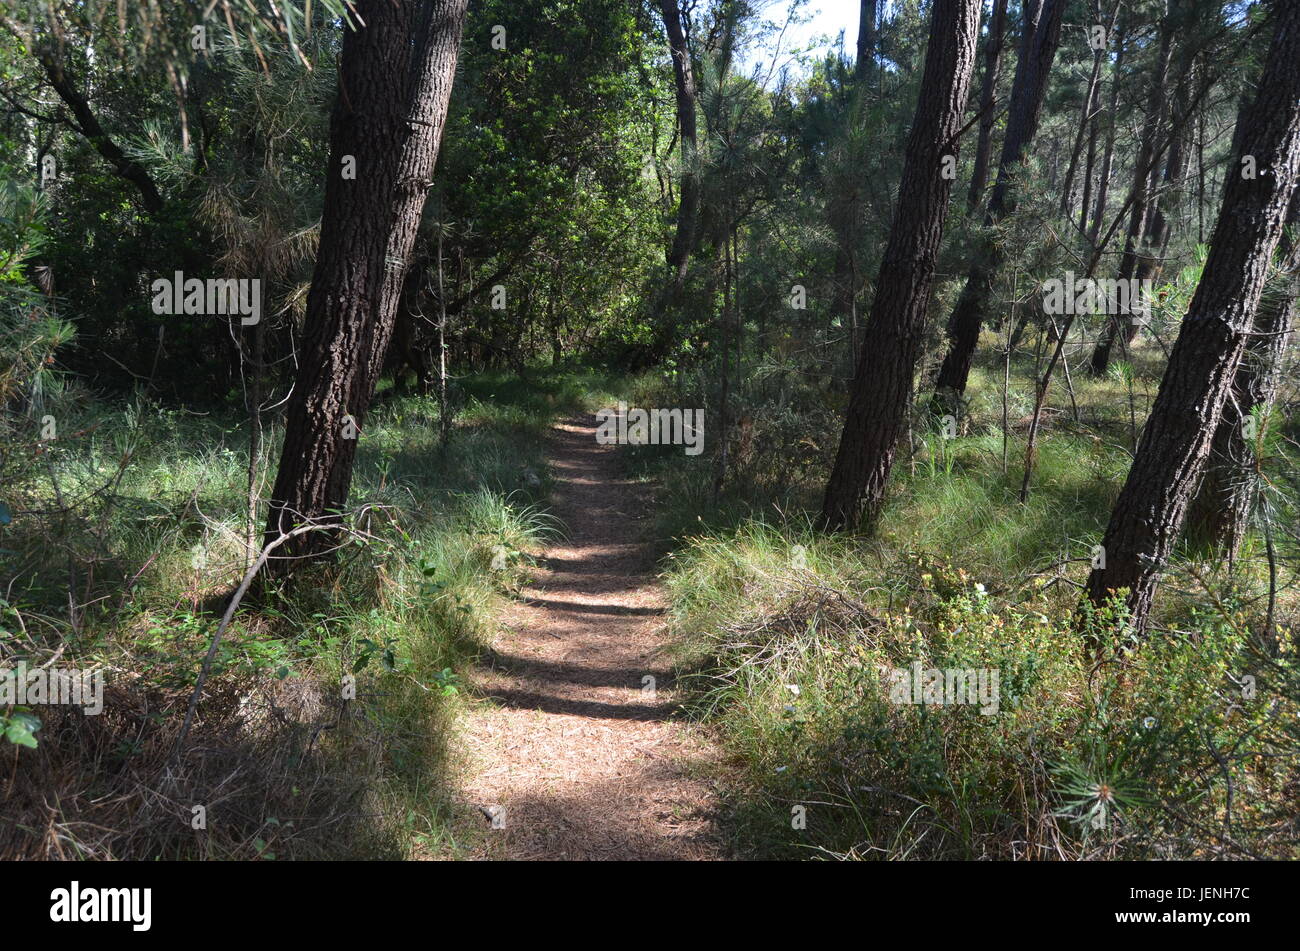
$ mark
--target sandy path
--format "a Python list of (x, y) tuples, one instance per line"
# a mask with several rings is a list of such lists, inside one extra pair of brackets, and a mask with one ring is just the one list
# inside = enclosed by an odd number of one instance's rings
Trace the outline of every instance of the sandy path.
[[(567, 525), (568, 536), (547, 551), (534, 583), (505, 620), (505, 630), (472, 679), (486, 701), (473, 715), (466, 731), (476, 769), (464, 793), (471, 802), (494, 813), (503, 806), (499, 825), (488, 834), (484, 857), (519, 859), (704, 859), (725, 857), (711, 820), (714, 803), (703, 765), (714, 758), (698, 730), (670, 716), (674, 708), (669, 669), (663, 655), (663, 594), (655, 582), (643, 528), (650, 523), (647, 490), (620, 477), (614, 447), (596, 444), (594, 418), (583, 417), (555, 426), (549, 453), (556, 482), (552, 511)], [(642, 688), (646, 675), (656, 678), (653, 694)]]

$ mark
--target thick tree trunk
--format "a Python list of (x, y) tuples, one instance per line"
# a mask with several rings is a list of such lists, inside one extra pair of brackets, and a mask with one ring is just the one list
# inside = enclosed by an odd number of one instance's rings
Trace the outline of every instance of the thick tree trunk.
[[(1058, 46), (1063, 14), (1068, 0), (1044, 0), (1040, 6), (1026, 1), (1024, 31), (1012, 91), (1006, 132), (1000, 157), (997, 178), (991, 193), (985, 217), (985, 227), (991, 227), (1014, 208), (1013, 184), (1025, 153), (1037, 130), (1051, 66)], [(948, 324), (948, 349), (936, 381), (933, 409), (937, 414), (956, 411), (965, 387), (998, 270), (1006, 254), (999, 243), (989, 242), (983, 252), (975, 256), (965, 286)]]
[[(411, 250), (434, 169), (456, 65), (467, 0), (435, 0), (398, 4), (382, 0), (364, 0), (356, 5), (362, 25), (345, 35), (339, 70), (339, 94), (332, 113), (330, 152), (318, 254), (309, 294), (299, 376), (287, 410), (285, 439), (267, 525), (267, 542), (301, 523), (336, 525), (348, 494), (357, 442), (387, 348)], [(304, 533), (280, 548), (268, 566), (271, 575), (284, 574), (294, 559), (321, 553), (331, 545), (331, 531)]]
[(985, 57), (979, 108), (979, 130), (972, 175), (967, 196), (967, 214), (973, 214), (978, 210), (987, 182), (995, 120), (994, 107), (1002, 53), (1005, 41), (1007, 0), (994, 0), (985, 47)]
[(681, 172), (680, 193), (675, 236), (668, 255), (668, 262), (672, 284), (670, 296), (675, 296), (685, 282), (690, 254), (694, 250), (700, 197), (700, 186), (697, 151), (696, 90), (691, 61), (682, 26), (677, 0), (659, 0), (673, 62), (676, 93), (676, 109), (680, 140)]
[(1096, 606), (1124, 590), (1131, 628), (1140, 633), (1147, 627), (1160, 571), (1166, 564), (1203, 469), (1227, 399), (1231, 391), (1300, 170), (1300, 69), (1300, 4), (1284, 3), (1274, 6), (1275, 32), (1256, 97), (1241, 119), (1244, 130), (1241, 152), (1232, 159), (1239, 170), (1242, 153), (1254, 156), (1262, 173), (1252, 180), (1235, 175), (1228, 184), (1201, 281), (1184, 318), (1134, 460), (1103, 539), (1104, 567), (1094, 569), (1088, 578), (1087, 597)]
[[(1266, 418), (1272, 407), (1290, 333), (1297, 313), (1297, 300), (1289, 285), (1260, 301), (1244, 357), (1239, 366), (1212, 441), (1204, 478), (1189, 510), (1184, 531), (1193, 544), (1217, 546), (1231, 562), (1235, 560), (1248, 527), (1258, 485), (1254, 470), (1256, 441), (1247, 433), (1247, 424), (1257, 413)], [(1291, 281), (1300, 266), (1300, 245), (1285, 231), (1279, 243), (1279, 266)], [(1300, 226), (1300, 187), (1294, 191), (1286, 223), (1291, 229)]]
[(856, 525), (862, 503), (869, 524), (873, 522), (883, 502), (899, 436), (905, 424), (952, 184), (942, 173), (944, 157), (956, 154), (956, 135), (960, 129), (978, 46), (980, 0), (936, 0), (916, 113), (907, 145), (897, 206), (877, 282), (868, 327), (871, 345), (863, 349), (854, 378), (845, 426), (825, 496), (821, 520), (822, 528), (834, 530)]

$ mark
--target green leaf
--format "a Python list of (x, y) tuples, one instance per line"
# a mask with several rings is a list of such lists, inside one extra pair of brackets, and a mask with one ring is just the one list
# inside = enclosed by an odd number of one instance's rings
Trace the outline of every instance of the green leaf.
[(29, 748), (37, 748), (37, 742), (33, 734), (41, 727), (41, 721), (37, 717), (29, 713), (18, 712), (11, 715), (8, 720), (5, 730), (5, 737), (13, 744)]

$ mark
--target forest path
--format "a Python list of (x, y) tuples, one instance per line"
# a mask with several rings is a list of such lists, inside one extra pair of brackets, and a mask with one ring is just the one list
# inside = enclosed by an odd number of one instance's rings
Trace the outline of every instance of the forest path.
[[(716, 799), (704, 775), (715, 754), (697, 728), (673, 718), (672, 676), (661, 650), (665, 642), (663, 591), (654, 579), (651, 549), (645, 537), (650, 499), (647, 488), (620, 477), (615, 447), (596, 444), (594, 417), (586, 416), (555, 425), (548, 450), (556, 481), (552, 510), (567, 527), (567, 536), (549, 549), (541, 562), (543, 569), (504, 619), (504, 630), (470, 679), (485, 700), (471, 716), (465, 734), (474, 763), (464, 794), (474, 805), (501, 817), (486, 835), (481, 857), (512, 859), (714, 859), (727, 857), (712, 820)], [(654, 693), (642, 690), (645, 675), (655, 677)]]

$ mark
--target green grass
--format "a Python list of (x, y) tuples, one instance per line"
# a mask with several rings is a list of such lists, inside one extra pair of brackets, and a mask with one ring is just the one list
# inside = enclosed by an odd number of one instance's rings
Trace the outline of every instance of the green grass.
[[(625, 447), (628, 473), (659, 484), (658, 526), (678, 664), (691, 687), (689, 712), (709, 724), (735, 766), (722, 777), (726, 828), (740, 854), (770, 857), (906, 858), (1293, 857), (1295, 721), (1300, 697), (1294, 656), (1259, 649), (1261, 562), (1246, 557), (1231, 574), (1199, 552), (1180, 551), (1160, 603), (1161, 631), (1136, 653), (1111, 640), (1099, 659), (1087, 653), (1073, 618), (1081, 583), (1128, 464), (1130, 392), (1143, 413), (1155, 388), (1149, 355), (1134, 353), (1134, 374), (1074, 378), (1078, 423), (1065, 391), (1054, 389), (1028, 501), (1018, 502), (1032, 359), (1015, 361), (1004, 444), (1001, 366), (986, 350), (973, 376), (967, 420), (956, 439), (918, 431), (915, 452), (900, 452), (883, 517), (873, 538), (816, 536), (810, 529), (842, 418), (842, 392), (823, 392), (783, 365), (750, 366), (735, 393), (733, 420), (748, 419), (720, 497), (713, 498), (715, 431), (698, 458), (671, 447)], [(12, 657), (46, 658), (61, 644), (65, 659), (118, 672), (105, 718), (49, 714), (8, 801), (25, 831), (0, 823), (0, 852), (16, 855), (261, 858), (458, 856), (478, 825), (457, 814), (458, 718), (464, 713), (463, 674), (556, 524), (543, 508), (550, 487), (542, 443), (552, 419), (623, 400), (642, 406), (715, 407), (708, 374), (628, 379), (564, 368), (460, 379), (454, 441), (442, 450), (436, 397), (383, 394), (359, 445), (351, 504), (380, 506), (372, 545), (353, 545), (288, 598), (274, 591), (240, 611), (220, 651), (193, 736), (205, 754), (185, 761), (180, 794), (158, 795), (170, 746), (219, 608), (244, 568), (248, 455), (243, 419), (189, 414), (144, 402), (112, 407), (77, 392), (49, 394), (62, 433), (6, 492), (15, 516), (0, 532), (11, 588), (0, 613)], [(912, 666), (998, 670), (1000, 713), (890, 702), (888, 672)], [(207, 831), (190, 829), (188, 803), (214, 803)], [(52, 794), (67, 818), (35, 821)], [(261, 496), (277, 449), (263, 447)], [(1284, 626), (1295, 613), (1290, 590), (1279, 601)], [(357, 699), (342, 703), (340, 685), (354, 675)], [(1223, 832), (1230, 785), (1232, 834)], [(80, 609), (68, 613), (69, 581)]]
[[(349, 505), (384, 506), (370, 524), (376, 543), (348, 547), (287, 597), (274, 590), (240, 609), (219, 650), (189, 745), (210, 751), (186, 757), (181, 795), (167, 806), (143, 807), (158, 792), (185, 702), (225, 601), (246, 566), (248, 450), (244, 419), (193, 415), (138, 400), (123, 409), (69, 391), (52, 408), (66, 437), (47, 447), (47, 466), (33, 464), (24, 483), (5, 490), (16, 517), (0, 533), (10, 591), (0, 614), (9, 644), (5, 659), (44, 659), (60, 644), (63, 663), (108, 667), (115, 698), (98, 720), (44, 709), (37, 750), (22, 752), (24, 771), (8, 798), (16, 825), (0, 831), (0, 851), (17, 856), (50, 855), (51, 839), (21, 818), (47, 795), (57, 795), (69, 817), (62, 839), (86, 856), (227, 858), (396, 857), (458, 854), (452, 799), (461, 767), (455, 739), (466, 664), (493, 633), (496, 614), (525, 576), (534, 553), (561, 528), (543, 509), (549, 486), (542, 441), (553, 417), (583, 409), (599, 396), (603, 380), (591, 372), (563, 369), (518, 378), (497, 373), (461, 380), (464, 396), (451, 446), (441, 449), (436, 397), (384, 395), (364, 427)], [(192, 831), (184, 803), (213, 803), (207, 831)], [(278, 449), (273, 443), (261, 451), (259, 495), (265, 495)], [(355, 676), (355, 699), (344, 702), (344, 677)], [(67, 597), (70, 578), (80, 609), (69, 616)], [(57, 497), (76, 504), (57, 514)], [(143, 722), (132, 711), (154, 708)]]
[[(1245, 558), (1231, 574), (1204, 553), (1180, 549), (1161, 592), (1159, 631), (1138, 649), (1106, 632), (1101, 655), (1090, 654), (1075, 619), (1080, 587), (1129, 464), (1130, 408), (1140, 426), (1158, 381), (1152, 354), (1136, 351), (1132, 367), (1095, 380), (1075, 370), (1074, 407), (1059, 378), (1050, 401), (1027, 501), (1019, 502), (1034, 360), (1023, 353), (1013, 362), (1004, 460), (1002, 362), (986, 347), (973, 376), (961, 435), (920, 432), (915, 453), (900, 450), (882, 519), (873, 537), (823, 537), (810, 530), (843, 417), (823, 412), (817, 392), (800, 392), (796, 373), (768, 386), (752, 367), (736, 391), (732, 417), (752, 416), (756, 449), (737, 461), (719, 501), (712, 501), (714, 436), (707, 455), (691, 460), (657, 448), (628, 450), (629, 466), (661, 484), (660, 522), (678, 663), (693, 690), (692, 713), (710, 725), (738, 769), (726, 786), (726, 828), (741, 854), (793, 858), (1032, 858), (1295, 857), (1292, 795), (1300, 675), (1293, 654), (1270, 655), (1260, 637), (1262, 562)], [(891, 702), (889, 671), (922, 667), (998, 670), (1002, 696), (996, 717), (969, 708)], [(645, 405), (703, 405), (708, 386), (698, 379), (640, 383)], [(1282, 592), (1283, 617), (1295, 616), (1294, 592)], [(1098, 617), (1096, 631), (1114, 632), (1114, 622)], [(1233, 834), (1223, 834), (1230, 798)], [(811, 444), (805, 457), (790, 432)]]
[[(693, 713), (711, 724), (739, 771), (726, 790), (728, 829), (740, 853), (768, 857), (1002, 859), (1199, 857), (1220, 854), (1296, 857), (1284, 829), (1295, 808), (1287, 793), (1299, 695), (1293, 661), (1271, 667), (1232, 618), (1205, 614), (1188, 634), (1158, 635), (1134, 655), (1109, 647), (1098, 665), (1072, 623), (1074, 596), (1040, 579), (1010, 591), (1004, 576), (969, 572), (936, 554), (901, 552), (752, 521), (732, 532), (693, 537), (668, 560), (667, 580), (681, 668), (693, 690)], [(888, 671), (927, 668), (999, 671), (998, 715), (987, 717), (971, 706), (900, 705), (891, 701)], [(1231, 848), (1213, 835), (1228, 799), (1226, 777), (1232, 780), (1236, 837)], [(1240, 677), (1249, 671), (1260, 683), (1247, 701)], [(795, 807), (803, 808), (806, 828), (791, 827)], [(1243, 752), (1245, 743), (1278, 759)], [(1104, 822), (1094, 828), (1091, 818), (1104, 807)]]

